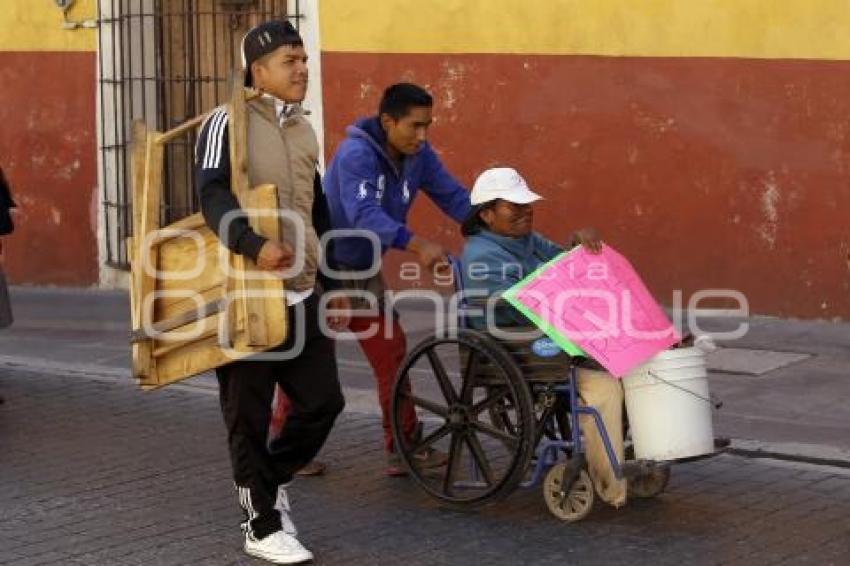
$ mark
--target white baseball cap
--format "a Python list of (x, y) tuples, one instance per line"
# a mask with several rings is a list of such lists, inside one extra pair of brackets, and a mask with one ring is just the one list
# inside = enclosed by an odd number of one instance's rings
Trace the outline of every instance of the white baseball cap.
[(502, 199), (517, 204), (528, 204), (543, 198), (543, 197), (531, 191), (526, 182), (515, 169), (507, 167), (500, 167), (486, 170), (479, 175), (474, 184), (471, 194), (471, 204), (475, 206), (498, 199)]

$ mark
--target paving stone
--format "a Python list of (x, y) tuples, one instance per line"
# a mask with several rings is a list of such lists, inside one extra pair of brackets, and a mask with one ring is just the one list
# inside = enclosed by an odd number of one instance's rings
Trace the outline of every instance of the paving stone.
[(811, 357), (810, 354), (764, 350), (733, 348), (720, 348), (706, 356), (707, 360), (707, 366), (710, 370), (719, 372), (760, 376), (772, 371), (803, 361)]

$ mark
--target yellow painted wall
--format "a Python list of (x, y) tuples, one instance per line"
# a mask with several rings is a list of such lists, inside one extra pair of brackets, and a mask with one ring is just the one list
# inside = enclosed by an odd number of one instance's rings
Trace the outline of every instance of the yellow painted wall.
[(575, 54), (619, 56), (788, 58), (801, 59), (850, 59), (850, 0), (523, 0), (426, 0), (320, 0), (322, 50), (342, 52)]
[[(62, 25), (63, 21), (62, 12), (52, 0), (4, 0), (0, 9), (0, 51), (95, 51), (97, 47), (96, 29), (63, 30)], [(68, 13), (69, 20), (96, 20), (96, 0), (77, 0)]]

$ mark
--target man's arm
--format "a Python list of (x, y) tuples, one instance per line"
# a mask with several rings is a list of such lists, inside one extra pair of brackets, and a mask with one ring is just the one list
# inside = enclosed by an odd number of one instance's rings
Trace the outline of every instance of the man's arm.
[(445, 258), (446, 253), (441, 246), (415, 236), (406, 225), (390, 217), (382, 207), (375, 184), (375, 177), (378, 170), (377, 157), (372, 151), (358, 149), (339, 161), (340, 198), (344, 212), (350, 224), (357, 229), (370, 231), (376, 234), (383, 246), (410, 251), (417, 255), (419, 262), (429, 269)]
[(423, 155), (425, 170), (425, 175), (422, 188), (435, 204), (449, 216), (460, 223), (464, 221), (471, 211), (470, 194), (448, 171), (430, 146), (426, 145), (423, 151)]
[[(231, 191), (231, 177), (229, 152), (228, 115), (224, 108), (217, 108), (207, 119), (201, 129), (195, 149), (195, 185), (199, 195), (201, 210), (207, 225), (229, 249), (235, 253), (244, 255), (256, 261), (266, 239), (254, 232), (245, 215), (241, 214), (239, 202)], [(225, 226), (221, 224), (225, 216), (235, 211), (240, 213)]]
[(564, 251), (564, 249), (550, 240), (540, 235), (539, 233), (533, 232), (532, 237), (534, 251), (538, 258), (544, 261), (547, 261), (552, 259)]

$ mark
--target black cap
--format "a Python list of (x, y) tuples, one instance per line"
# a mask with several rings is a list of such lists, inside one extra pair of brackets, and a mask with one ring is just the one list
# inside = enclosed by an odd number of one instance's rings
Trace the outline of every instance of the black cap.
[(242, 41), (242, 49), (243, 63), (245, 70), (245, 87), (253, 86), (251, 71), (251, 64), (266, 55), (285, 45), (296, 46), (303, 46), (303, 41), (299, 33), (289, 21), (283, 20), (274, 20), (259, 24), (246, 33)]

